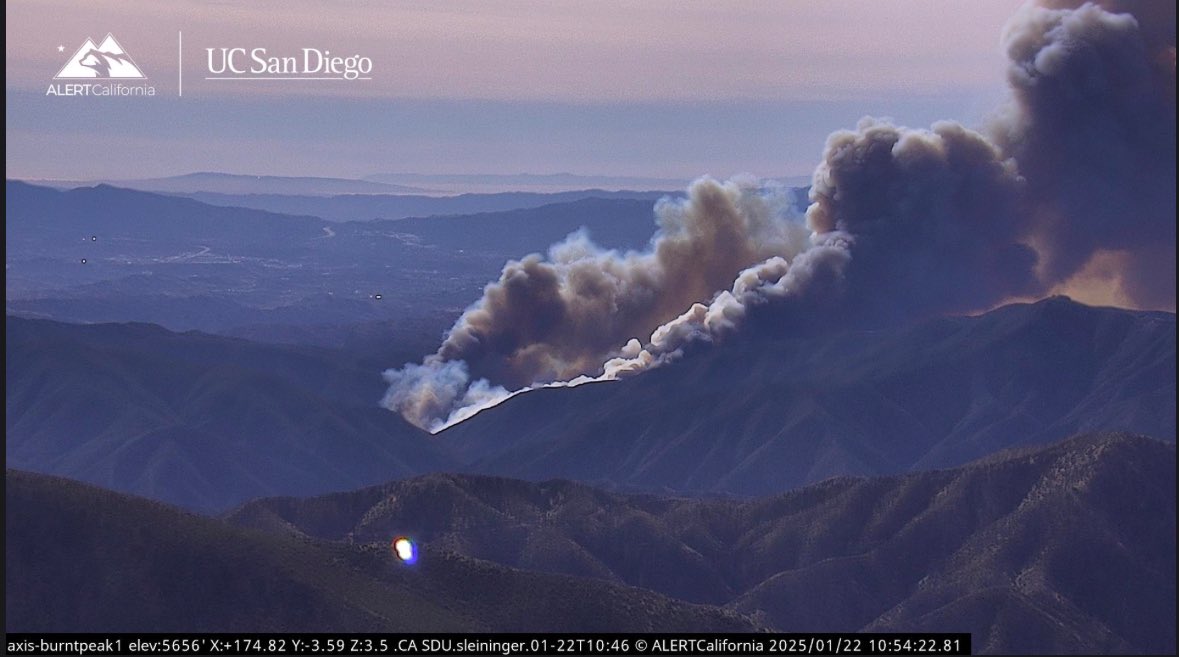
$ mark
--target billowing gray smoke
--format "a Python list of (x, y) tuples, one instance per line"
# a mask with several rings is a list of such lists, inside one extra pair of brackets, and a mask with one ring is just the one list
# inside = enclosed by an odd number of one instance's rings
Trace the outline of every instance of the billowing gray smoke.
[(385, 372), (391, 386), (384, 403), (420, 426), (436, 429), (453, 411), (504, 397), (504, 385), (516, 390), (535, 383), (552, 382), (601, 371), (603, 362), (616, 354), (630, 338), (648, 338), (655, 329), (695, 302), (707, 302), (745, 268), (779, 254), (793, 255), (808, 247), (809, 231), (791, 207), (786, 189), (761, 189), (753, 179), (721, 182), (706, 178), (693, 183), (685, 200), (663, 199), (654, 209), (659, 229), (645, 252), (620, 252), (598, 248), (585, 234), (577, 233), (550, 248), (546, 258), (536, 254), (506, 264), (499, 280), (488, 285), (481, 299), (461, 316), (436, 353), (422, 364)]
[(1007, 26), (1002, 42), (1010, 62), (1008, 77), (1015, 100), (993, 125), (995, 141), (1019, 163), (1020, 172), (1028, 182), (1029, 222), (1033, 224), (1033, 242), (1041, 258), (1041, 278), (1051, 282), (1066, 280), (1083, 268), (1098, 251), (1118, 254), (1122, 293), (1132, 304), (1148, 307), (1174, 307), (1175, 285), (1176, 200), (1175, 2), (1105, 2), (1113, 13), (1095, 5), (1055, 9), (1025, 7)]
[(500, 280), (487, 286), (482, 299), (462, 315), (437, 352), (442, 361), (464, 360), (475, 377), (486, 377), (513, 387), (576, 376), (600, 368), (603, 359), (631, 337), (644, 336), (694, 302), (711, 300), (716, 291), (730, 285), (738, 272), (773, 255), (797, 253), (806, 247), (808, 232), (790, 213), (787, 194), (759, 190), (752, 181), (721, 183), (704, 178), (692, 184), (684, 201), (666, 200), (655, 206), (659, 229), (650, 249), (643, 253), (621, 253), (599, 249), (584, 234), (576, 234), (551, 248), (546, 258), (534, 254), (505, 265)]
[(1023, 185), (1012, 163), (982, 135), (950, 122), (938, 122), (928, 131), (912, 131), (864, 119), (855, 132), (838, 132), (829, 137), (823, 160), (814, 175), (807, 221), (817, 235), (839, 230), (854, 236), (854, 258), (847, 270), (847, 300), (859, 313), (886, 318), (976, 309), (1037, 289), (1034, 252), (1021, 242), (1024, 229), (1021, 208)]
[(768, 305), (788, 318), (778, 324), (799, 324), (789, 316), (804, 317), (808, 324), (880, 323), (932, 314), (989, 307), (1012, 296), (1038, 292), (1042, 286), (1035, 276), (1036, 254), (1025, 244), (1021, 202), (1023, 185), (1011, 162), (984, 136), (951, 122), (939, 122), (929, 130), (911, 130), (864, 118), (855, 131), (839, 131), (829, 137), (823, 158), (814, 175), (806, 217), (812, 246), (794, 257), (776, 257), (743, 271), (730, 290), (719, 293), (709, 305), (699, 304), (657, 330), (643, 350), (632, 344), (622, 357), (605, 363), (606, 377), (638, 371), (679, 357), (688, 343), (718, 340), (741, 326), (750, 310)]
[(865, 118), (855, 130), (833, 133), (815, 172), (805, 221), (791, 213), (784, 194), (759, 189), (752, 181), (696, 181), (684, 201), (663, 200), (656, 208), (659, 230), (647, 252), (603, 251), (579, 233), (552, 247), (546, 257), (534, 255), (510, 263), (452, 329), (435, 355), (385, 375), (391, 386), (383, 403), (425, 429), (437, 430), (519, 391), (547, 385), (570, 385), (631, 374), (682, 357), (687, 346), (721, 340), (742, 328), (751, 312), (766, 312), (783, 319), (778, 326), (882, 323), (941, 313), (985, 309), (1010, 298), (1037, 295), (1065, 284), (1097, 256), (1119, 257), (1124, 295), (1139, 305), (1175, 306), (1175, 124), (1174, 5), (1169, 4), (1169, 27), (1145, 26), (1118, 8), (1025, 6), (1009, 25), (1002, 40), (1010, 61), (1012, 99), (983, 134), (948, 121), (917, 131)]

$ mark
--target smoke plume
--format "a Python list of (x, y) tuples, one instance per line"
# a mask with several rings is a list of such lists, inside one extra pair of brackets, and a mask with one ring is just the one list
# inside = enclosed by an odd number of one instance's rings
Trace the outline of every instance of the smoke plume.
[(600, 373), (604, 361), (620, 353), (620, 348), (632, 338), (648, 339), (654, 330), (696, 302), (710, 302), (718, 289), (726, 288), (743, 269), (779, 254), (793, 255), (809, 247), (809, 231), (791, 205), (788, 189), (763, 189), (754, 179), (719, 182), (706, 177), (691, 184), (685, 200), (664, 199), (655, 205), (657, 231), (647, 251), (623, 252), (598, 248), (585, 233), (576, 233), (550, 248), (546, 257), (536, 253), (506, 264), (499, 279), (485, 288), (482, 298), (459, 317), (437, 352), (420, 364), (385, 372), (391, 387), (383, 403), (419, 426), (436, 429), (456, 410), (505, 397), (508, 390)]
[(755, 314), (785, 331), (890, 323), (936, 314), (984, 309), (1012, 298), (1041, 295), (1081, 277), (1090, 262), (1120, 262), (1118, 286), (1131, 304), (1175, 306), (1175, 56), (1173, 3), (1024, 6), (1008, 25), (1001, 41), (1008, 58), (1011, 98), (982, 133), (948, 121), (918, 131), (871, 119), (830, 136), (815, 172), (804, 218), (792, 211), (783, 190), (762, 189), (752, 180), (694, 182), (685, 200), (662, 200), (655, 208), (658, 230), (647, 251), (626, 253), (598, 248), (584, 233), (574, 234), (548, 251), (509, 262), (479, 300), (461, 316), (433, 356), (385, 374), (390, 386), (383, 405), (434, 432), (522, 390), (623, 377), (681, 358), (689, 348), (723, 340), (741, 332)]
[(1174, 308), (1175, 298), (1176, 189), (1175, 2), (1121, 2), (1073, 7), (1074, 3), (1050, 2), (1051, 7), (1027, 6), (1008, 24), (1001, 41), (1009, 60), (1008, 79), (1014, 99), (992, 126), (995, 141), (1018, 162), (1020, 173), (1028, 181), (1029, 222), (1032, 226), (1032, 241), (1040, 256), (1040, 276), (1049, 283), (1059, 283), (1075, 275), (1100, 252), (1119, 255), (1122, 292), (1128, 302), (1139, 307)]

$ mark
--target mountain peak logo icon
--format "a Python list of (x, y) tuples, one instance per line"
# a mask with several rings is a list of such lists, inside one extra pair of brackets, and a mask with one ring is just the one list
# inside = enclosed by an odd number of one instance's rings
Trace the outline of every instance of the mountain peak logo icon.
[(146, 77), (124, 49), (109, 32), (97, 47), (91, 38), (87, 38), (80, 48), (70, 57), (54, 79), (88, 79), (99, 78), (122, 79), (145, 79)]

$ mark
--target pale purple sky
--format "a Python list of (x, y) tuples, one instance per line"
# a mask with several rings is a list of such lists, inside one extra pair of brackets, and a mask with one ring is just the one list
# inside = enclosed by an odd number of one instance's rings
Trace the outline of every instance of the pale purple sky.
[[(1002, 95), (1003, 63), (997, 47), (1000, 30), (1018, 1), (926, 0), (787, 2), (308, 2), (161, 2), (129, 0), (102, 2), (26, 1), (6, 2), (6, 170), (8, 177), (135, 177), (201, 170), (298, 175), (360, 175), (381, 171), (469, 173), (521, 172), (683, 176), (745, 172), (768, 176), (805, 174), (816, 161), (826, 134), (868, 113), (915, 125), (946, 117), (977, 123)], [(372, 81), (207, 81), (205, 47), (257, 47), (282, 55), (309, 46), (373, 59)], [(112, 32), (158, 90), (156, 98), (46, 98), (45, 91), (64, 60), (88, 37), (98, 40)], [(177, 31), (184, 32), (184, 96), (177, 98)]]

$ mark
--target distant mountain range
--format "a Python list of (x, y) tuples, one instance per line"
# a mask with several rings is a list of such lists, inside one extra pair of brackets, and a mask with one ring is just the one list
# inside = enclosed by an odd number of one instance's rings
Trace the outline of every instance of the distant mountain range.
[(234, 527), (222, 521), (191, 515), (170, 507), (54, 477), (8, 470), (5, 477), (6, 631), (203, 632), (452, 632), (459, 631), (604, 632), (726, 632), (754, 630), (752, 622), (731, 611), (671, 599), (657, 593), (595, 580), (521, 571), (425, 546), (419, 563), (410, 569), (396, 562), (385, 546), (362, 547), (312, 542)]
[(1176, 433), (1176, 331), (1174, 314), (1087, 307), (1061, 297), (1030, 304), (1010, 305), (976, 317), (945, 318), (876, 331), (847, 331), (802, 338), (778, 337), (768, 327), (761, 335), (698, 351), (676, 363), (623, 381), (536, 390), (510, 399), (438, 434), (474, 471), (534, 480), (558, 477), (616, 486), (754, 495), (774, 493), (839, 475), (879, 475), (958, 465), (1007, 447), (1050, 443), (1081, 431), (1128, 430), (1174, 442)]
[[(1043, 444), (1083, 431), (1126, 430), (1175, 441), (1175, 315), (1085, 307), (1062, 298), (1008, 307), (981, 316), (943, 319), (895, 329), (736, 343), (697, 353), (674, 365), (628, 380), (525, 393), (432, 437), (377, 406), (383, 390), (381, 358), (360, 350), (267, 345), (195, 333), (176, 334), (147, 325), (72, 325), (8, 317), (6, 324), (6, 454), (9, 466), (65, 476), (198, 509), (217, 510), (263, 495), (311, 495), (435, 471), (469, 471), (536, 480), (561, 477), (614, 488), (756, 495), (777, 493), (833, 476), (892, 474), (958, 465), (1008, 447)], [(394, 350), (399, 343), (391, 338), (377, 347)]]
[(142, 191), (177, 194), (204, 192), (224, 194), (290, 194), (310, 196), (345, 194), (415, 194), (427, 191), (422, 188), (387, 183), (370, 180), (342, 178), (245, 175), (214, 172), (196, 172), (182, 175), (155, 178), (80, 180), (30, 180), (31, 183), (64, 189), (93, 186), (103, 184)]
[(135, 237), (148, 244), (163, 245), (194, 238), (244, 244), (281, 242), (285, 246), (291, 243), (322, 236), (323, 221), (307, 214), (294, 216), (245, 208), (215, 208), (191, 199), (102, 185), (65, 191), (9, 180), (6, 184), (6, 246), (19, 250), (27, 244), (69, 238), (71, 242), (94, 235), (107, 239), (114, 237)]
[[(835, 479), (781, 495), (752, 500), (710, 500), (618, 494), (564, 481), (533, 483), (471, 475), (433, 475), (325, 497), (264, 499), (247, 504), (218, 521), (61, 479), (9, 470), (6, 474), (6, 626), (8, 630), (202, 631), (265, 630), (722, 631), (767, 629), (821, 631), (970, 631), (975, 653), (1173, 653), (1175, 646), (1176, 455), (1174, 446), (1122, 433), (1080, 436), (1052, 446), (1001, 453), (956, 469), (868, 479)], [(414, 536), (423, 554), (412, 568), (394, 562), (387, 549), (392, 536)]]
[[(131, 179), (109, 178), (86, 180), (51, 179), (32, 179), (27, 182), (63, 189), (93, 186), (103, 184), (143, 191), (173, 194), (248, 195), (288, 195), (306, 197), (343, 195), (421, 195), (439, 197), (498, 195), (507, 194), (537, 195), (594, 191), (595, 195), (633, 190), (671, 190), (682, 193), (692, 178), (559, 174), (444, 174), (384, 173), (355, 178), (300, 176), (248, 175), (217, 172), (195, 172), (173, 176)], [(787, 186), (807, 186), (810, 182), (809, 175), (772, 179)], [(485, 211), (508, 208), (502, 206), (471, 211)]]
[[(366, 176), (364, 179), (386, 183), (426, 187), (436, 190), (459, 192), (482, 192), (523, 191), (550, 192), (592, 188), (611, 190), (642, 190), (659, 189), (682, 190), (691, 182), (690, 178), (653, 177), (604, 175), (582, 175), (569, 173), (539, 174), (520, 173), (516, 174), (432, 174), (410, 173), (379, 173)], [(777, 177), (773, 180), (789, 186), (805, 186), (810, 184), (810, 176)]]
[[(289, 327), (429, 320), (445, 314), (450, 322), (500, 270), (505, 260), (541, 250), (579, 229), (586, 228), (598, 243), (613, 248), (642, 248), (656, 230), (652, 200), (639, 198), (584, 198), (537, 207), (450, 217), (333, 223), (314, 216), (282, 214), (256, 209), (210, 205), (187, 198), (103, 186), (61, 191), (10, 180), (6, 184), (6, 305), (9, 313), (68, 321), (146, 321), (178, 330), (231, 331), (253, 326), (252, 337), (266, 337), (259, 327), (274, 327), (273, 335), (290, 336)], [(437, 342), (443, 326), (430, 331), (430, 342)]]
[(405, 219), (394, 222), (378, 222), (373, 225), (393, 228), (418, 237), (425, 243), (463, 252), (472, 251), (503, 254), (507, 257), (518, 258), (529, 253), (546, 252), (551, 245), (562, 240), (571, 233), (584, 229), (597, 244), (606, 248), (640, 250), (648, 244), (656, 230), (653, 199), (605, 198), (590, 197), (539, 207), (456, 216), (441, 216)]
[(363, 178), (384, 184), (415, 185), (437, 190), (453, 190), (468, 192), (485, 190), (504, 191), (562, 191), (597, 188), (607, 190), (683, 190), (692, 178), (663, 178), (648, 176), (583, 176), (576, 173), (374, 173)]
[(606, 191), (599, 189), (586, 189), (574, 191), (546, 193), (522, 192), (511, 192), (441, 196), (372, 194), (353, 194), (321, 196), (282, 194), (228, 194), (204, 192), (188, 193), (183, 195), (211, 205), (243, 207), (296, 215), (310, 214), (331, 221), (341, 222), (348, 221), (394, 220), (415, 217), (427, 217), (495, 213), (582, 201), (586, 199), (637, 200), (647, 202), (650, 207), (661, 197), (682, 195), (683, 191)]
[[(285, 213), (270, 209), (209, 204), (188, 198), (105, 186), (61, 191), (17, 181), (6, 182), (6, 243), (13, 258), (33, 249), (47, 249), (67, 238), (72, 246), (80, 238), (134, 240), (148, 247), (167, 247), (177, 243), (222, 245), (244, 254), (290, 255), (296, 249), (341, 247), (341, 242), (364, 238), (370, 250), (374, 241), (388, 249), (410, 243), (452, 249), (481, 247), (489, 255), (518, 257), (544, 249), (572, 232), (585, 227), (603, 247), (640, 249), (656, 231), (654, 204), (663, 192), (587, 195), (583, 193), (543, 195), (491, 195), (509, 208), (457, 215), (453, 212), (430, 213), (439, 216), (411, 218), (396, 210), (396, 220), (335, 224), (313, 215), (317, 202), (327, 204), (350, 199), (360, 203), (397, 203), (397, 197), (332, 197), (315, 200), (307, 207), (299, 197), (275, 197), (290, 200)], [(493, 245), (484, 245), (488, 234), (498, 237)], [(387, 257), (388, 253), (366, 254), (369, 259)]]

